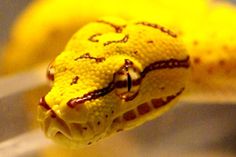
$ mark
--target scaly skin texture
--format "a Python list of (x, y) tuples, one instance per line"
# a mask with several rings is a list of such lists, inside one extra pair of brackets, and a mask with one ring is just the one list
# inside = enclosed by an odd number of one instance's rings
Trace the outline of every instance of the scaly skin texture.
[(104, 18), (87, 25), (77, 32), (71, 39), (67, 45), (65, 50), (56, 58), (49, 68), (49, 78), (53, 80), (53, 86), (49, 93), (41, 99), (39, 110), (39, 120), (43, 129), (48, 137), (72, 147), (77, 147), (91, 144), (96, 142), (105, 137), (120, 131), (133, 128), (164, 113), (176, 102), (178, 96), (184, 91), (189, 69), (189, 58), (182, 44), (175, 33), (159, 25), (144, 21), (135, 21), (128, 23), (118, 18)]
[[(107, 0), (92, 2), (95, 8), (91, 8), (90, 1), (85, 2), (74, 0), (68, 2), (56, 0), (41, 1), (39, 0), (31, 4), (19, 19), (13, 29), (10, 40), (6, 48), (4, 60), (5, 62), (3, 70), (5, 74), (23, 70), (43, 61), (47, 61), (51, 59), (64, 49), (65, 45), (73, 33), (84, 24), (88, 22), (94, 21), (97, 17), (105, 15), (115, 15), (127, 19), (134, 18), (143, 19), (166, 26), (176, 31), (179, 38), (182, 38), (184, 45), (190, 54), (191, 68), (190, 78), (187, 85), (187, 94), (193, 95), (196, 93), (211, 92), (219, 91), (225, 94), (225, 91), (235, 92), (236, 86), (236, 64), (235, 59), (236, 43), (235, 34), (236, 22), (233, 21), (236, 15), (235, 7), (226, 3), (208, 3), (204, 0), (192, 1), (188, 1), (182, 0), (173, 2), (164, 0), (152, 1), (136, 1), (135, 5), (129, 1), (120, 1), (117, 4), (107, 3)], [(87, 50), (87, 44), (82, 44), (78, 47), (78, 42), (70, 42), (67, 49)], [(36, 104), (39, 94), (35, 92), (31, 92), (27, 97), (31, 99), (28, 105)], [(82, 54), (86, 58), (92, 58), (97, 56), (96, 52), (91, 52), (87, 56), (87, 52)], [(70, 77), (70, 83), (82, 80), (81, 78), (77, 79), (74, 76), (72, 81)], [(97, 36), (89, 36), (93, 40), (97, 40)], [(55, 96), (58, 100), (63, 98), (59, 95)], [(52, 122), (57, 126), (59, 122)], [(115, 21), (116, 24), (123, 24)], [(90, 60), (96, 61), (96, 58)], [(117, 92), (123, 92), (123, 89)], [(48, 111), (49, 115), (52, 111)], [(86, 32), (83, 37), (86, 37)]]

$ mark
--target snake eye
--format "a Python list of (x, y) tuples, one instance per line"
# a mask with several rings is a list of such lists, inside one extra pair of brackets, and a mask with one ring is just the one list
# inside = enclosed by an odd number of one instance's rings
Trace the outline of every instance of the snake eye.
[(139, 91), (140, 84), (142, 80), (141, 77), (141, 72), (138, 67), (135, 66), (132, 61), (131, 61), (127, 59), (125, 61), (124, 67), (123, 65), (115, 75), (115, 88), (116, 86), (115, 92), (117, 96), (119, 96), (122, 100), (127, 101), (133, 100), (137, 95)]

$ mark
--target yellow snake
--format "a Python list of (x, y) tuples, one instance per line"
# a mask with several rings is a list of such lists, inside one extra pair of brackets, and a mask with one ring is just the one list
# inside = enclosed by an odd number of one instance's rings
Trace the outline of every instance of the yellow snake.
[(130, 129), (158, 116), (172, 106), (176, 99), (184, 90), (189, 66), (189, 58), (183, 46), (179, 41), (176, 34), (165, 28), (156, 24), (140, 21), (136, 21), (129, 23), (117, 18), (105, 18), (87, 25), (74, 35), (64, 51), (59, 55), (51, 65), (48, 73), (50, 79), (53, 79), (53, 86), (50, 92), (46, 96), (41, 99), (39, 111), (40, 115), (39, 120), (48, 137), (71, 146), (80, 146), (92, 144), (109, 135), (124, 130)]
[[(193, 12), (188, 16), (181, 18), (184, 14), (173, 15), (180, 7), (181, 2), (178, 6), (170, 6), (178, 8), (164, 18), (142, 20), (155, 12), (148, 11), (149, 6), (145, 15), (137, 15), (130, 11), (127, 16), (139, 19), (128, 21), (119, 18), (109, 17), (98, 19), (94, 16), (85, 20), (91, 22), (82, 28), (72, 37), (63, 51), (50, 65), (48, 69), (48, 78), (53, 81), (53, 86), (49, 93), (40, 100), (38, 119), (47, 136), (70, 147), (76, 147), (89, 145), (117, 132), (133, 128), (162, 114), (175, 104), (178, 98), (187, 87), (190, 92), (201, 92), (205, 90), (223, 90), (231, 86), (234, 90), (236, 71), (235, 53), (236, 40), (232, 30), (236, 25), (230, 18), (236, 15), (234, 8), (226, 4), (212, 9), (202, 7), (202, 12)], [(42, 34), (38, 34), (38, 38), (33, 38), (29, 26), (38, 26), (37, 22), (48, 15), (52, 8), (62, 10), (65, 6), (68, 10), (73, 8), (73, 2), (67, 6), (65, 2), (55, 1), (45, 2), (38, 1), (23, 17), (18, 26), (6, 51), (23, 52), (33, 57), (24, 58), (24, 64), (18, 62), (20, 70), (48, 57), (39, 53), (43, 51), (47, 52), (52, 49), (61, 50), (71, 34), (82, 25), (73, 23), (78, 16), (76, 12), (64, 17), (53, 15), (56, 19), (53, 24), (44, 19), (46, 26), (39, 29)], [(18, 59), (17, 55), (12, 55), (6, 59), (8, 65)], [(35, 11), (41, 2), (45, 7), (41, 14)], [(37, 18), (31, 20), (32, 25), (26, 26), (28, 21), (27, 17), (33, 15)], [(111, 14), (122, 16), (120, 12), (115, 10)], [(205, 23), (201, 21), (202, 15), (207, 15)], [(160, 15), (164, 15), (165, 11), (159, 11)], [(57, 25), (61, 25), (60, 29), (55, 29)], [(136, 11), (145, 3), (140, 1), (140, 7)], [(118, 10), (124, 5), (117, 6)], [(196, 19), (189, 19), (192, 15)], [(58, 47), (57, 43), (64, 43)], [(199, 1), (199, 6), (204, 1)], [(222, 15), (227, 16), (223, 20)], [(226, 78), (230, 82), (224, 82)], [(101, 6), (108, 2), (104, 1)], [(54, 45), (49, 44), (53, 41)], [(187, 77), (190, 72), (190, 78)], [(210, 13), (205, 13), (210, 10)]]

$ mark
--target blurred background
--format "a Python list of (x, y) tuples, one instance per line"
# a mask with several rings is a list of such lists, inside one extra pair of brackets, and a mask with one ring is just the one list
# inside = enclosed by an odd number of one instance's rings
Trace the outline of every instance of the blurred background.
[[(43, 132), (37, 131), (39, 127), (36, 121), (36, 107), (37, 101), (49, 88), (43, 85), (34, 89), (30, 90), (25, 93), (18, 93), (5, 97), (0, 100), (0, 156), (24, 157), (52, 157), (57, 155), (59, 157), (106, 157), (111, 156), (118, 157), (122, 156), (127, 157), (196, 157), (204, 156), (209, 157), (236, 157), (236, 105), (233, 103), (209, 103), (181, 102), (168, 112), (159, 118), (145, 124), (137, 128), (130, 131), (120, 133), (109, 138), (95, 145), (89, 147), (76, 150), (71, 150), (57, 145), (51, 142), (43, 136)], [(0, 0), (0, 50), (10, 40), (9, 34), (12, 30), (12, 26), (16, 19), (21, 13), (31, 2), (31, 0)], [(122, 16), (124, 13), (116, 13)], [(29, 106), (29, 104), (35, 104), (35, 106)], [(0, 51), (1, 55), (5, 51)]]
[(13, 23), (16, 18), (21, 12), (31, 1), (32, 0), (22, 0), (18, 1), (10, 0), (2, 0), (0, 3), (0, 34), (1, 32), (0, 39), (0, 43), (2, 47), (5, 42), (6, 42), (9, 34), (9, 32)]

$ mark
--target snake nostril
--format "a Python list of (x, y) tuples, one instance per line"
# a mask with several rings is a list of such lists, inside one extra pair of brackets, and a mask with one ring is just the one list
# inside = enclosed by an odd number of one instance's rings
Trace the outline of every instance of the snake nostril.
[(47, 112), (48, 110), (52, 118), (57, 118), (57, 115), (56, 114), (47, 103), (45, 99), (45, 97), (42, 97), (39, 102), (39, 105), (45, 109), (46, 109)]
[(48, 80), (53, 81), (54, 81), (54, 76), (55, 70), (53, 66), (53, 62), (51, 62), (48, 67), (47, 70), (47, 74), (46, 72)]
[(49, 110), (51, 109), (48, 105), (45, 100), (45, 96), (44, 96), (40, 98), (39, 105), (43, 107), (44, 109)]

